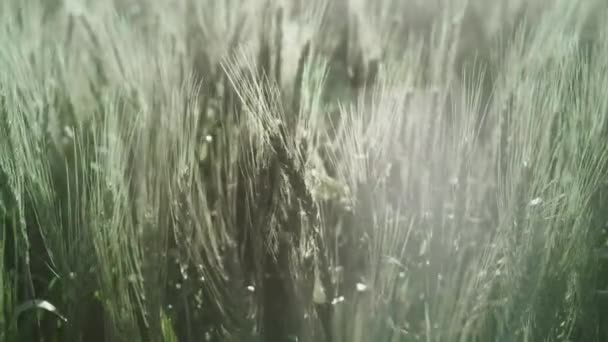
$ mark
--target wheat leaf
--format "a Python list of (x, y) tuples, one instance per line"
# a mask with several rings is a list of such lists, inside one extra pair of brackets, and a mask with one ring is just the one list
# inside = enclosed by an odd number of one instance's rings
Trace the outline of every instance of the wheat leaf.
[(16, 311), (16, 317), (19, 317), (23, 313), (31, 310), (38, 309), (50, 312), (57, 316), (61, 321), (67, 322), (67, 318), (64, 317), (57, 309), (54, 305), (49, 302), (45, 300), (41, 300), (35, 299), (36, 300), (31, 300), (24, 302), (17, 306)]

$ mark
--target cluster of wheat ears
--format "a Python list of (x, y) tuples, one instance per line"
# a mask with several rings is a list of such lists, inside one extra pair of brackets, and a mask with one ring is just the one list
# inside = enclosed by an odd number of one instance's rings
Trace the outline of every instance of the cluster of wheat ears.
[(608, 14), (606, 1), (352, 0), (5, 0), (0, 1), (0, 341), (355, 341), (602, 341), (608, 339), (607, 265), (602, 264), (608, 224), (608, 26), (603, 23)]

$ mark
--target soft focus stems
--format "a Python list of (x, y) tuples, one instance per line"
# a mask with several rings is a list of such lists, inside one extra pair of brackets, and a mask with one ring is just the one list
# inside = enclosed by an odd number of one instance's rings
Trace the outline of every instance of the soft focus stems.
[(301, 53), (299, 58), (294, 87), (293, 100), (292, 106), (293, 112), (295, 116), (299, 115), (301, 107), (301, 94), (303, 78), (304, 68), (306, 63), (309, 58), (310, 52), (310, 40), (304, 46)]
[[(265, 238), (261, 246), (263, 259), (260, 271), (256, 277), (261, 287), (262, 334), (264, 341), (273, 342), (303, 341), (303, 327), (305, 316), (305, 306), (298, 300), (300, 293), (295, 275), (300, 270), (292, 266), (293, 251), (297, 251), (296, 239), (299, 235), (301, 222), (290, 220), (291, 214), (297, 201), (290, 201), (283, 192), (281, 181), (283, 172), (289, 173), (282, 165), (280, 155), (284, 148), (285, 138), (281, 131), (281, 137), (273, 136), (270, 143), (276, 153), (271, 157), (268, 173), (262, 181), (266, 187), (263, 191), (267, 192), (268, 200), (262, 209), (268, 214), (255, 228), (271, 239)], [(258, 55), (258, 75), (264, 83), (273, 81), (280, 87), (280, 65), (281, 53), (275, 56), (275, 63), (272, 63), (273, 58), (270, 47), (271, 43), (264, 28), (260, 35), (260, 45)], [(279, 10), (276, 16), (278, 29), (275, 38), (275, 44), (280, 48), (282, 14)], [(265, 87), (264, 101), (270, 102), (269, 89)], [(274, 210), (279, 203), (285, 206), (287, 210), (283, 211)], [(264, 16), (268, 20), (269, 11), (265, 11)], [(252, 203), (255, 207), (261, 203)]]
[(278, 245), (278, 250), (276, 256), (267, 251), (264, 268), (265, 272), (263, 286), (263, 329), (264, 341), (272, 342), (301, 341), (304, 313), (304, 309), (297, 299), (296, 286), (292, 275), (290, 271), (290, 249), (293, 248), (289, 242), (282, 239)]
[[(262, 333), (265, 341), (274, 342), (311, 340), (310, 319), (308, 312), (312, 299), (315, 265), (316, 261), (322, 284), (327, 294), (333, 294), (326, 249), (320, 226), (319, 212), (304, 179), (304, 171), (287, 148), (288, 136), (293, 136), (300, 110), (300, 106), (304, 67), (310, 56), (310, 42), (304, 46), (298, 65), (294, 87), (292, 115), (284, 118), (288, 121), (279, 124), (278, 130), (271, 130), (270, 145), (273, 150), (269, 173), (263, 182), (270, 186), (265, 189), (270, 197), (264, 209), (269, 211), (262, 223), (265, 227), (255, 227), (266, 231), (275, 225), (278, 238), (274, 249), (266, 243), (262, 248), (263, 258), (261, 273), (256, 277), (261, 286)], [(273, 56), (271, 52), (269, 39), (264, 30), (261, 34), (260, 47), (258, 54), (258, 74), (264, 82), (274, 82), (279, 87), (281, 80), (281, 49), (283, 13), (280, 9), (276, 12), (275, 43), (278, 52)], [(309, 260), (301, 260), (299, 240), (302, 235), (303, 218), (310, 223), (313, 242), (316, 247), (315, 256)], [(331, 341), (331, 320), (333, 308), (330, 303), (317, 305), (317, 312), (322, 324), (327, 341)], [(281, 179), (284, 174), (287, 181), (287, 191), (281, 191), (281, 184), (274, 181)], [(273, 214), (273, 208), (279, 203), (287, 210)], [(243, 236), (245, 244), (253, 243), (250, 238)], [(253, 207), (265, 204), (259, 203), (252, 203)], [(267, 92), (265, 101), (271, 101)], [(302, 211), (305, 217), (299, 216)], [(276, 221), (272, 222), (272, 216)], [(245, 250), (251, 249), (245, 246)]]
[[(312, 292), (312, 286), (306, 286), (311, 284), (313, 280), (314, 265), (298, 265), (299, 269), (292, 270), (291, 257), (298, 259), (299, 255), (291, 256), (289, 251), (298, 251), (299, 237), (301, 235), (302, 221), (297, 218), (302, 210), (312, 226), (312, 236), (316, 249), (316, 260), (320, 274), (319, 276), (326, 293), (334, 294), (329, 271), (329, 264), (323, 237), (320, 229), (319, 214), (313, 198), (306, 184), (301, 170), (286, 148), (286, 127), (281, 124), (277, 133), (272, 134), (270, 144), (274, 150), (273, 172), (277, 178), (281, 172), (287, 177), (289, 193), (294, 194), (296, 198), (289, 201), (287, 221), (279, 222), (279, 236), (278, 249), (275, 256), (271, 250), (266, 250), (266, 259), (264, 277), (264, 328), (266, 341), (293, 341), (296, 336), (300, 342), (305, 339), (303, 329), (307, 304), (298, 299), (309, 300)], [(317, 308), (328, 342), (331, 336), (331, 321), (332, 307), (327, 305), (322, 305)], [(305, 284), (297, 285), (302, 280), (296, 280), (297, 272), (303, 272), (300, 279), (304, 280)], [(275, 195), (278, 189), (269, 189)], [(307, 293), (302, 293), (301, 289), (308, 289)]]
[[(304, 210), (312, 225), (312, 228), (314, 244), (317, 248), (316, 262), (318, 271), (320, 272), (319, 277), (326, 293), (334, 295), (333, 285), (329, 271), (330, 267), (327, 253), (327, 249), (321, 228), (320, 221), (320, 213), (304, 180), (296, 171), (295, 161), (291, 160), (286, 150), (277, 151), (279, 159), (289, 172), (287, 176), (292, 187), (298, 195)], [(311, 55), (311, 44), (309, 40), (303, 47), (298, 63), (295, 82), (293, 98), (293, 112), (295, 116), (298, 116), (301, 109), (301, 96), (304, 68)], [(332, 341), (332, 326), (333, 306), (329, 303), (315, 304), (317, 314), (323, 326), (326, 341)], [(301, 149), (301, 155), (307, 152), (305, 147)], [(308, 142), (304, 141), (304, 145)]]
[(499, 157), (498, 163), (499, 167), (498, 173), (500, 181), (503, 183), (506, 182), (506, 178), (508, 170), (509, 160), (509, 133), (511, 129), (510, 124), (511, 117), (510, 117), (513, 110), (514, 101), (513, 94), (509, 93), (503, 108), (501, 109), (500, 126), (500, 140), (498, 157)]
[(275, 25), (276, 23), (275, 32), (275, 48), (276, 54), (275, 65), (274, 69), (276, 82), (280, 87), (281, 83), (281, 74), (282, 52), (282, 48), (283, 30), (282, 32), (283, 24), (283, 13), (282, 8), (278, 8), (277, 11)]
[[(275, 151), (278, 161), (286, 175), (291, 189), (301, 204), (302, 208), (312, 227), (313, 240), (316, 247), (316, 261), (318, 265), (319, 277), (325, 292), (329, 295), (334, 295), (334, 290), (329, 271), (330, 267), (327, 255), (327, 251), (321, 229), (318, 209), (303, 177), (303, 173), (297, 169), (296, 163), (285, 148), (285, 144), (280, 141), (286, 138), (281, 138), (275, 135), (271, 139), (271, 145), (275, 147)], [(331, 341), (331, 331), (333, 308), (328, 302), (324, 304), (316, 305), (316, 309), (322, 324), (327, 341)], [(279, 131), (284, 133), (284, 128)], [(292, 233), (299, 234), (299, 232), (293, 232)], [(290, 208), (293, 210), (299, 208)], [(310, 277), (310, 274), (305, 275)]]

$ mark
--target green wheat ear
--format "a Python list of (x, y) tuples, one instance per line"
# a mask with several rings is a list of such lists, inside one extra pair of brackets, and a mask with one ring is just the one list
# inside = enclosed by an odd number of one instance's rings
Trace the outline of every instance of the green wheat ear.
[(179, 340), (178, 339), (173, 329), (171, 321), (169, 317), (168, 317), (163, 309), (162, 308), (160, 312), (161, 322), (160, 320), (162, 337), (163, 337), (162, 341), (167, 342), (176, 342)]

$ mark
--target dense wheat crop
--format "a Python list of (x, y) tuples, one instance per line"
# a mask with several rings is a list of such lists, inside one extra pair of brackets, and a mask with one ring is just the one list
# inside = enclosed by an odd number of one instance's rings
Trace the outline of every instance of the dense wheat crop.
[(358, 0), (0, 0), (0, 341), (333, 341), (337, 342), (400, 341), (604, 341), (608, 338), (607, 243), (608, 213), (608, 27), (603, 22), (608, 12), (605, 1)]

